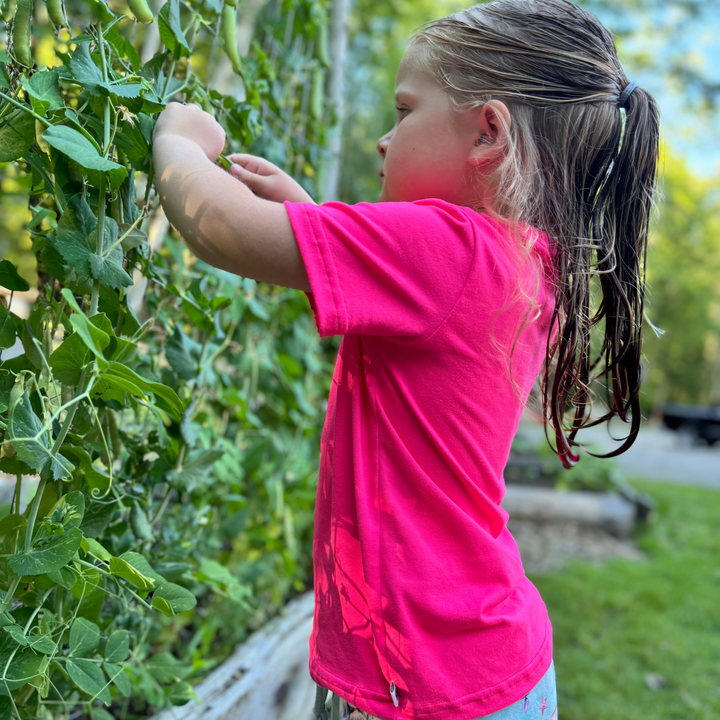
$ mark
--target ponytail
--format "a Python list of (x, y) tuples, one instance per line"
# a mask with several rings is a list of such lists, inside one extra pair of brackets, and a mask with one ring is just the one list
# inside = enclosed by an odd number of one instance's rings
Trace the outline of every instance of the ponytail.
[[(565, 320), (560, 339), (552, 348), (548, 339), (547, 358), (557, 354), (550, 398), (547, 392), (549, 361), (545, 367), (543, 402), (544, 417), (550, 417), (555, 433), (558, 454), (566, 467), (571, 467), (579, 458), (571, 449), (578, 430), (609, 421), (616, 415), (630, 424), (629, 434), (618, 448), (600, 457), (617, 456), (629, 448), (636, 439), (640, 425), (641, 347), (648, 231), (658, 155), (659, 111), (653, 98), (640, 87), (628, 85), (620, 104), (613, 142), (617, 141), (617, 151), (596, 176), (584, 201), (589, 227), (590, 245), (576, 257), (576, 267), (566, 268), (567, 284), (560, 291), (551, 326), (564, 310)], [(605, 378), (607, 413), (590, 422), (585, 413), (590, 406), (590, 372), (602, 361), (605, 369), (594, 378)], [(594, 316), (590, 317), (589, 271), (593, 246), (597, 254), (596, 270), (602, 291), (602, 300)], [(604, 340), (595, 361), (591, 362), (589, 331), (604, 318)], [(561, 421), (568, 405), (574, 409), (573, 424), (566, 439)]]

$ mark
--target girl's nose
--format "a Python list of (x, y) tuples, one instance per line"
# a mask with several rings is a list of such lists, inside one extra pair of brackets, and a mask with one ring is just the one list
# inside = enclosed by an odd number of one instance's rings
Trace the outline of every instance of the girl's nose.
[(380, 138), (377, 144), (377, 148), (381, 156), (384, 158), (386, 154), (387, 150), (387, 146), (389, 143), (389, 133)]

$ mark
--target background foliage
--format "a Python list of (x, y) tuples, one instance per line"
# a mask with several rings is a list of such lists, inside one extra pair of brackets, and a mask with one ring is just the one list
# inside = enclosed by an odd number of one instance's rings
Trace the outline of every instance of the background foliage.
[[(173, 98), (195, 102), (214, 114), (226, 130), (230, 151), (264, 155), (292, 174), (312, 194), (332, 109), (323, 107), (325, 5), (318, 0), (279, 0), (264, 7), (248, 54), (239, 58), (234, 36), (236, 11), (232, 2), (170, 0), (156, 9), (153, 26), (138, 24), (132, 14), (149, 19), (141, 2), (67, 2), (63, 8), (5, 0), (2, 6), (6, 47), (0, 56), (0, 167), (6, 223), (0, 284), (10, 292), (0, 310), (0, 394), (1, 472), (16, 478), (12, 502), (0, 508), (0, 718), (140, 717), (193, 697), (191, 684), (222, 660), (234, 644), (266, 621), (291, 594), (304, 591), (311, 581), (311, 540), (319, 439), (335, 344), (320, 342), (304, 294), (227, 274), (197, 261), (168, 229), (155, 195), (150, 142), (156, 116)], [(28, 318), (18, 315), (16, 296), (37, 282), (39, 293)], [(236, 94), (215, 86), (213, 70), (230, 61)], [(23, 22), (32, 18), (31, 55), (27, 61)], [(148, 34), (155, 23), (160, 31), (154, 47)]]

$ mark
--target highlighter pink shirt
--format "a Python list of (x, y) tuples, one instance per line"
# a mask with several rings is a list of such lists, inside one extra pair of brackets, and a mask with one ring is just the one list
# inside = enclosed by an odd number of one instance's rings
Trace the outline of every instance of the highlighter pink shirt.
[[(552, 659), (552, 630), (545, 604), (523, 570), (517, 546), (506, 526), (508, 515), (500, 506), (504, 493), (503, 472), (522, 409), (494, 343), (511, 341), (524, 305), (511, 303), (518, 283), (517, 263), (506, 249), (511, 241), (499, 223), (484, 215), (436, 198), (412, 202), (285, 204), (313, 289), (308, 294), (320, 336), (344, 335), (336, 363), (323, 432), (314, 529), (314, 580), (315, 606), (309, 665), (311, 678), (363, 710), (384, 719), (467, 720), (495, 712), (523, 698), (547, 672)], [(554, 301), (549, 278), (551, 264), (546, 235), (539, 235), (532, 254), (539, 270), (541, 317), (522, 333), (513, 358), (513, 375), (524, 401), (541, 368)], [(534, 273), (525, 265), (524, 288), (532, 294)]]

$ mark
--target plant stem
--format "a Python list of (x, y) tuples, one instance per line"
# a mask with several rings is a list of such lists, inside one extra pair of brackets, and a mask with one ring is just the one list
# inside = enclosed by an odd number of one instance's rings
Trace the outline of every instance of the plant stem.
[(22, 478), (22, 474), (18, 471), (17, 475), (15, 491), (14, 500), (14, 512), (19, 515), (20, 509), (20, 498)]
[(15, 577), (12, 581), (7, 591), (6, 592), (5, 597), (0, 605), (0, 613), (4, 613), (11, 607), (15, 592), (17, 588), (20, 583), (21, 579), (20, 577)]
[[(98, 205), (98, 219), (96, 233), (95, 253), (102, 256), (104, 241), (104, 231), (106, 211), (106, 173), (103, 172), (100, 177), (100, 181)], [(108, 157), (110, 147), (111, 125), (111, 100), (107, 96), (104, 101), (104, 127), (103, 158)], [(98, 43), (100, 52), (103, 78), (106, 83), (108, 82), (108, 75), (102, 27), (102, 22), (98, 22)], [(96, 314), (99, 296), (99, 279), (94, 279), (92, 289), (89, 316)]]
[[(20, 500), (22, 481), (22, 473), (18, 472), (16, 482), (14, 498), (14, 514), (20, 514)], [(17, 553), (17, 545), (20, 532), (19, 529), (14, 533), (13, 550), (13, 554)]]
[(47, 480), (47, 475), (41, 479), (31, 505), (30, 512), (26, 528), (24, 551), (27, 554), (30, 550), (34, 527), (39, 507)]
[[(58, 452), (70, 428), (80, 402), (76, 402), (68, 411), (58, 436), (53, 445), (52, 452), (54, 455)], [(85, 386), (87, 379), (88, 365), (83, 368), (75, 393), (75, 397), (82, 395), (85, 391)]]
[(168, 487), (163, 498), (161, 505), (156, 515), (150, 524), (151, 526), (158, 522), (164, 513), (167, 507), (173, 488), (169, 484)]
[(27, 105), (16, 100), (10, 96), (4, 93), (0, 92), (0, 97), (4, 98), (10, 102), (31, 115), (37, 120), (41, 122), (48, 127), (53, 124), (45, 118), (37, 114)]

